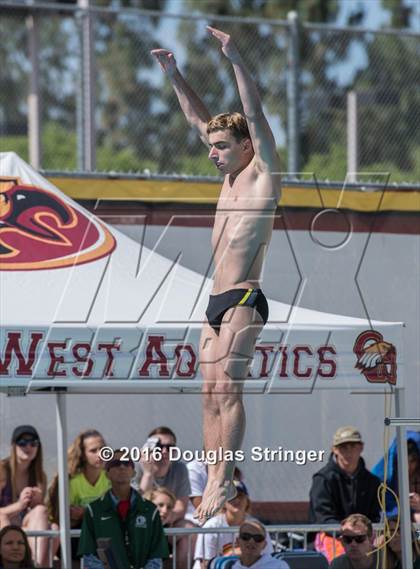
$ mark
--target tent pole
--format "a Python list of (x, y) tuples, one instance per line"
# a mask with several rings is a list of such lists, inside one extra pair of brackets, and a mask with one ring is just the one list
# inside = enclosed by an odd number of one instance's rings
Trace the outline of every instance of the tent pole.
[[(396, 425), (397, 447), (398, 473), (398, 492), (400, 504), (400, 520), (402, 553), (402, 567), (413, 567), (412, 551), (411, 520), (409, 502), (409, 492), (408, 461), (406, 435), (406, 427), (402, 425)], [(404, 417), (404, 393), (403, 388), (395, 388), (395, 409), (397, 418)]]
[(56, 413), (57, 435), (57, 444), (59, 495), (59, 519), (60, 533), (61, 555), (62, 566), (68, 568), (72, 567), (70, 541), (70, 512), (69, 507), (68, 484), (67, 444), (67, 423), (65, 393), (56, 393)]

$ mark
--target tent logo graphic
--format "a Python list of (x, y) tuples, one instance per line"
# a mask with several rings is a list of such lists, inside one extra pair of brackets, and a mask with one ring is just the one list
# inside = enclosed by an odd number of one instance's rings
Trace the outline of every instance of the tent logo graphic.
[(356, 340), (353, 350), (357, 357), (357, 364), (354, 366), (362, 372), (369, 383), (387, 383), (395, 385), (397, 380), (396, 369), (397, 369), (396, 358), (396, 351), (395, 346), (383, 340), (383, 336), (379, 332), (372, 330), (368, 330), (361, 333)]
[(74, 207), (61, 198), (61, 196), (35, 186), (21, 184), (18, 179), (1, 177), (0, 182), (0, 270), (36, 270), (68, 267), (94, 261), (112, 253), (116, 245), (115, 239), (106, 227), (94, 216), (89, 217), (82, 211)]

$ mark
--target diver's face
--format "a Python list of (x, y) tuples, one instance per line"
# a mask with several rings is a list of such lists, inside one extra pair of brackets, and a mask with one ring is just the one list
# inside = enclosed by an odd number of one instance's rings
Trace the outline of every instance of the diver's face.
[(244, 139), (238, 142), (229, 130), (220, 130), (209, 134), (209, 143), (210, 145), (209, 158), (215, 165), (222, 174), (232, 174), (240, 170), (246, 166), (249, 161), (250, 155), (249, 151), (250, 143), (250, 139)]

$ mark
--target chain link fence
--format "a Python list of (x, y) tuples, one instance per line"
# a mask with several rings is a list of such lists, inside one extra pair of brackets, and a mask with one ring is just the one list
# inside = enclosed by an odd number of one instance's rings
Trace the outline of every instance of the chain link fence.
[[(199, 138), (187, 125), (171, 86), (150, 54), (151, 48), (162, 47), (173, 49), (182, 73), (202, 98), (212, 114), (241, 109), (232, 69), (215, 40), (204, 30), (207, 24), (215, 25), (232, 34), (258, 86), (286, 170), (293, 152), (300, 172), (314, 172), (318, 179), (343, 180), (348, 169), (348, 92), (356, 92), (357, 132), (355, 153), (359, 172), (390, 172), (392, 181), (419, 182), (420, 175), (420, 35), (333, 28), (324, 25), (298, 24), (297, 50), (291, 50), (290, 22), (174, 15), (144, 10), (93, 7), (89, 10), (70, 4), (17, 4), (2, 2), (0, 6), (1, 61), (0, 74), (3, 88), (0, 92), (0, 146), (3, 151), (15, 151), (38, 167), (49, 170), (85, 170), (215, 175), (215, 171)], [(298, 79), (296, 91), (287, 93), (293, 72)]]

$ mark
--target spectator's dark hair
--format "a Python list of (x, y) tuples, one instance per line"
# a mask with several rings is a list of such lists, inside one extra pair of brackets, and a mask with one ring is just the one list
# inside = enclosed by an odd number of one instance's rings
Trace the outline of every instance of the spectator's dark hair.
[(165, 426), (159, 426), (152, 430), (148, 435), (148, 437), (152, 437), (153, 436), (163, 434), (161, 435), (166, 435), (171, 436), (174, 440), (175, 444), (176, 442), (176, 436), (175, 434), (169, 427)]
[[(389, 540), (384, 547), (384, 556), (386, 556), (387, 566), (389, 569), (393, 569), (399, 567), (399, 559), (397, 555), (393, 550), (391, 544), (393, 540)], [(411, 530), (412, 547), (413, 563), (420, 555), (420, 549), (415, 531), (414, 525), (412, 525)], [(398, 521), (398, 516), (392, 516), (387, 519), (388, 524), (397, 524), (399, 520)], [(394, 534), (395, 528), (390, 529), (390, 537)], [(381, 536), (383, 540), (385, 536)], [(393, 539), (395, 539), (395, 535)]]
[(420, 460), (420, 451), (416, 443), (413, 439), (408, 439), (407, 442), (407, 450), (408, 456), (412, 456), (418, 458), (416, 459)]
[(3, 540), (9, 531), (13, 531), (18, 532), (21, 536), (25, 544), (25, 555), (23, 560), (19, 565), (20, 568), (25, 569), (34, 568), (31, 551), (26, 534), (20, 526), (14, 525), (7, 525), (0, 530), (0, 566), (3, 567), (4, 565), (4, 561), (1, 555), (1, 545)]

